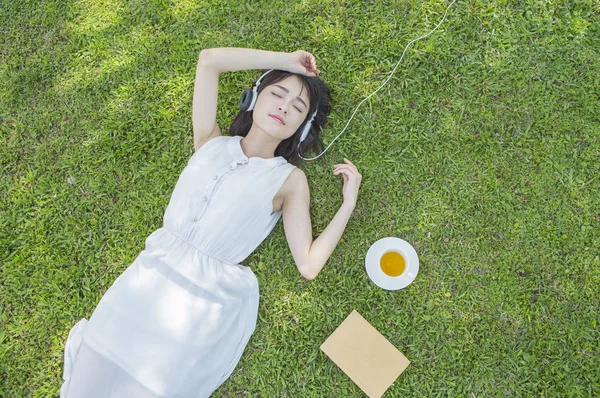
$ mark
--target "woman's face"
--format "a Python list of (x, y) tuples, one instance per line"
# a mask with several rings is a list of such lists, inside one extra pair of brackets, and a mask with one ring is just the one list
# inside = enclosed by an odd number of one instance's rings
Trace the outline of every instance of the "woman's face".
[[(285, 140), (294, 134), (306, 118), (309, 110), (310, 104), (307, 90), (302, 84), (300, 79), (294, 75), (289, 77), (271, 85), (264, 87), (258, 97), (253, 110), (253, 123), (269, 134), (281, 140)], [(281, 118), (281, 121), (277, 121), (277, 117)]]

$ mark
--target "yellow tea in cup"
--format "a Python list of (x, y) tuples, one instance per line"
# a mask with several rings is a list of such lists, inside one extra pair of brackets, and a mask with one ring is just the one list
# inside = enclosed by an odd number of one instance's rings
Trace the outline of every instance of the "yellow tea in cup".
[(400, 275), (405, 271), (406, 267), (406, 262), (404, 258), (400, 253), (393, 251), (385, 252), (380, 259), (380, 267), (385, 274), (392, 277), (396, 277)]

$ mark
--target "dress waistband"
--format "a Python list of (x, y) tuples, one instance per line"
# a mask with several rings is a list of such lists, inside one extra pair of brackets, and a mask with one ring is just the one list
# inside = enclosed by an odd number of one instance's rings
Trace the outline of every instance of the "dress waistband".
[(203, 255), (214, 259), (218, 261), (227, 265), (237, 265), (237, 264), (226, 261), (216, 257), (213, 255), (206, 253), (193, 243), (188, 240), (177, 233), (165, 227), (162, 227), (162, 229), (175, 237), (193, 248), (199, 252)]

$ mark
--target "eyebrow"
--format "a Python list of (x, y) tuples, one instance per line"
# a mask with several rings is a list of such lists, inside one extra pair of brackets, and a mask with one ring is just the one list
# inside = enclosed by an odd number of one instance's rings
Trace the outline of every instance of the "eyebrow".
[[(304, 100), (302, 100), (302, 98), (298, 96), (299, 97), (296, 97), (307, 109), (308, 107)], [(279, 85), (274, 85), (279, 88), (280, 88), (286, 92), (287, 93), (289, 93), (289, 90), (284, 87)]]

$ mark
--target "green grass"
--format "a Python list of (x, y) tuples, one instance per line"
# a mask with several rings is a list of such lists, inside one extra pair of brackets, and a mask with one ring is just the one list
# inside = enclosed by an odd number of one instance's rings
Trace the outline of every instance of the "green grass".
[[(360, 108), (350, 126), (323, 157), (303, 166), (311, 186), (313, 233), (321, 233), (342, 203), (342, 177), (333, 175), (332, 165), (349, 158), (364, 176), (357, 207), (337, 248), (316, 281), (304, 281), (295, 267), (281, 224), (244, 263), (255, 270), (262, 290), (258, 326), (231, 378), (213, 396), (218, 397), (357, 397), (365, 395), (318, 347), (355, 308), (412, 362), (385, 397), (589, 396), (600, 395), (599, 291), (600, 281), (600, 6), (597, 1), (461, 0), (452, 7), (444, 24), (432, 36), (411, 46), (391, 81)], [(191, 104), (196, 58), (203, 48), (232, 46), (281, 51), (311, 51), (333, 93), (333, 112), (323, 136), (326, 145), (340, 132), (358, 103), (385, 81), (409, 41), (428, 32), (439, 22), (448, 3), (440, 0), (283, 2), (139, 1), (25, 1), (0, 3), (0, 262), (0, 397), (56, 397), (61, 383), (64, 344), (71, 326), (82, 317), (89, 317), (102, 295), (142, 250), (145, 237), (158, 227), (178, 176), (192, 153)], [(388, 235), (411, 242), (420, 257), (420, 274), (409, 288), (389, 293), (376, 287), (366, 276), (363, 260), (371, 243)], [(221, 75), (218, 120), (224, 130), (236, 114), (241, 89), (251, 86), (260, 71), (241, 71)]]

